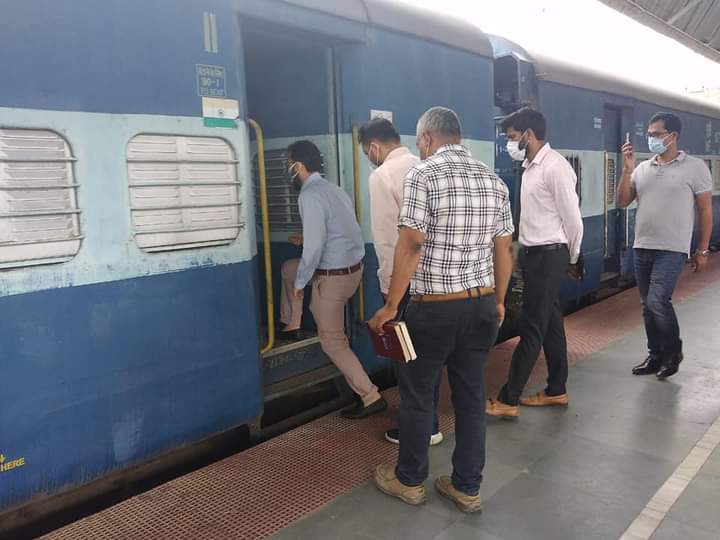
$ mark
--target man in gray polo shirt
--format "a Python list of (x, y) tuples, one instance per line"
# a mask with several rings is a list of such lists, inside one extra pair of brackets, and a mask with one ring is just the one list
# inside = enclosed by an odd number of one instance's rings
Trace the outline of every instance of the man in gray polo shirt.
[(699, 215), (698, 248), (691, 256), (695, 271), (702, 271), (707, 261), (713, 221), (712, 214), (712, 177), (704, 161), (677, 150), (681, 129), (681, 121), (675, 114), (660, 112), (651, 117), (648, 127), (648, 146), (654, 156), (636, 167), (632, 144), (623, 145), (624, 167), (617, 198), (618, 206), (624, 208), (637, 199), (638, 205), (636, 217), (634, 250), (635, 272), (642, 304), (649, 354), (645, 361), (633, 368), (633, 375), (656, 374), (660, 380), (675, 374), (683, 357), (678, 323), (671, 299), (679, 276), (690, 252), (696, 207)]

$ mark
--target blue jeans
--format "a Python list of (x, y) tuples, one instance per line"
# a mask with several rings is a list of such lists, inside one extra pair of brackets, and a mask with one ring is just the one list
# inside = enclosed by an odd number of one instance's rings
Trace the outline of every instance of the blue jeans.
[(416, 360), (401, 365), (399, 371), (400, 409), (399, 454), (396, 469), (397, 478), (405, 485), (414, 486), (422, 484), (428, 475), (428, 444), (433, 428), (434, 396), (443, 367), (446, 363), (455, 414), (455, 432), (456, 446), (453, 455), (453, 468), (452, 481), (455, 488), (467, 494), (474, 495), (478, 493), (485, 461), (485, 363), (489, 350), (493, 345), (498, 331), (495, 297), (491, 296), (442, 302), (411, 302), (407, 309), (405, 320), (418, 356)]
[(648, 348), (650, 354), (657, 357), (680, 353), (682, 349), (678, 321), (672, 303), (672, 296), (679, 277), (687, 258), (685, 253), (660, 250), (634, 249), (634, 256), (635, 273), (641, 298)]
[[(436, 434), (440, 432), (438, 410), (439, 398), (440, 390), (442, 379), (442, 372), (436, 383), (433, 396), (433, 420), (432, 435)], [(399, 382), (400, 375), (399, 371), (401, 364), (397, 363), (395, 370), (396, 378)]]

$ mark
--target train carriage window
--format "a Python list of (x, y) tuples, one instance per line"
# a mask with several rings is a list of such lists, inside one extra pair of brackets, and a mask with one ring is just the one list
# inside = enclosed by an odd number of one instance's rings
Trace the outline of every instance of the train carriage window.
[(81, 241), (78, 204), (73, 164), (75, 160), (68, 142), (58, 133), (48, 130), (0, 128), (0, 269), (63, 262), (72, 258), (78, 253)]
[[(298, 206), (298, 194), (287, 180), (287, 149), (265, 150), (265, 161), (270, 228), (274, 231), (297, 231), (303, 228)], [(253, 160), (253, 172), (256, 195), (256, 215), (261, 216), (258, 165), (258, 157), (255, 153)], [(324, 156), (321, 152), (321, 167), (320, 174), (324, 174)]]
[(616, 158), (607, 155), (606, 159), (605, 172), (606, 176), (605, 180), (606, 184), (606, 189), (607, 205), (612, 206), (616, 200), (617, 177)]
[(579, 156), (565, 156), (568, 161), (572, 167), (576, 175), (577, 179), (576, 187), (576, 191), (579, 200), (579, 204), (582, 205), (582, 173), (581, 160)]
[(145, 251), (154, 252), (222, 245), (233, 243), (243, 225), (241, 219), (236, 157), (232, 148), (224, 139), (212, 137), (153, 135), (142, 134), (135, 137), (128, 144), (127, 155), (131, 211), (134, 233), (138, 246)]
[(704, 160), (710, 172), (713, 182), (713, 190), (718, 191), (720, 188), (720, 161), (716, 160), (706, 159)]

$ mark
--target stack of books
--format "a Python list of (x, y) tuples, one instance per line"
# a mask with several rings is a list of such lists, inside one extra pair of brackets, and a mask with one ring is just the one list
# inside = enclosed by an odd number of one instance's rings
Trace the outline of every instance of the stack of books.
[(417, 357), (407, 326), (404, 321), (393, 321), (385, 323), (383, 327), (384, 332), (383, 336), (376, 333), (368, 327), (373, 344), (375, 352), (377, 356), (401, 362), (407, 362), (415, 360)]

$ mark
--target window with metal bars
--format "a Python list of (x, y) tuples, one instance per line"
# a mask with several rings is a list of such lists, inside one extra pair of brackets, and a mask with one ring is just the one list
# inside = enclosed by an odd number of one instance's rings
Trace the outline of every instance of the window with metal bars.
[[(298, 206), (298, 194), (287, 180), (287, 150), (281, 150), (266, 150), (265, 155), (265, 163), (267, 190), (269, 222), (271, 230), (278, 231), (299, 231), (302, 227)], [(256, 197), (256, 215), (261, 217), (258, 165), (258, 157), (256, 153), (253, 160)]]
[(720, 189), (720, 161), (716, 160), (706, 159), (704, 161), (710, 172), (713, 180), (713, 190), (716, 191)]
[(60, 134), (50, 130), (30, 129), (0, 128), (0, 268), (7, 268), (64, 262), (72, 258), (78, 253), (81, 242), (77, 188), (73, 166), (75, 159), (69, 144)]
[[(265, 150), (265, 162), (270, 230), (274, 231), (287, 232), (296, 232), (303, 228), (298, 206), (298, 194), (288, 180), (287, 150), (283, 149)], [(256, 193), (256, 215), (261, 217), (258, 166), (257, 168), (258, 157), (256, 153), (253, 160), (253, 165)], [(324, 172), (324, 155), (320, 154), (322, 160), (320, 174)]]
[(127, 157), (133, 234), (139, 247), (147, 252), (155, 252), (223, 245), (233, 242), (244, 225), (241, 219), (237, 162), (234, 151), (228, 142), (221, 138), (209, 137), (141, 134), (132, 138), (127, 147)]
[(565, 156), (567, 161), (569, 162), (575, 173), (577, 178), (576, 187), (576, 192), (578, 196), (579, 204), (582, 205), (582, 171), (581, 160), (579, 156), (575, 155)]
[(614, 157), (607, 156), (606, 161), (606, 171), (605, 169), (606, 177), (605, 179), (606, 183), (606, 188), (607, 204), (611, 206), (611, 205), (615, 204), (616, 196), (617, 179), (616, 170), (616, 161)]

